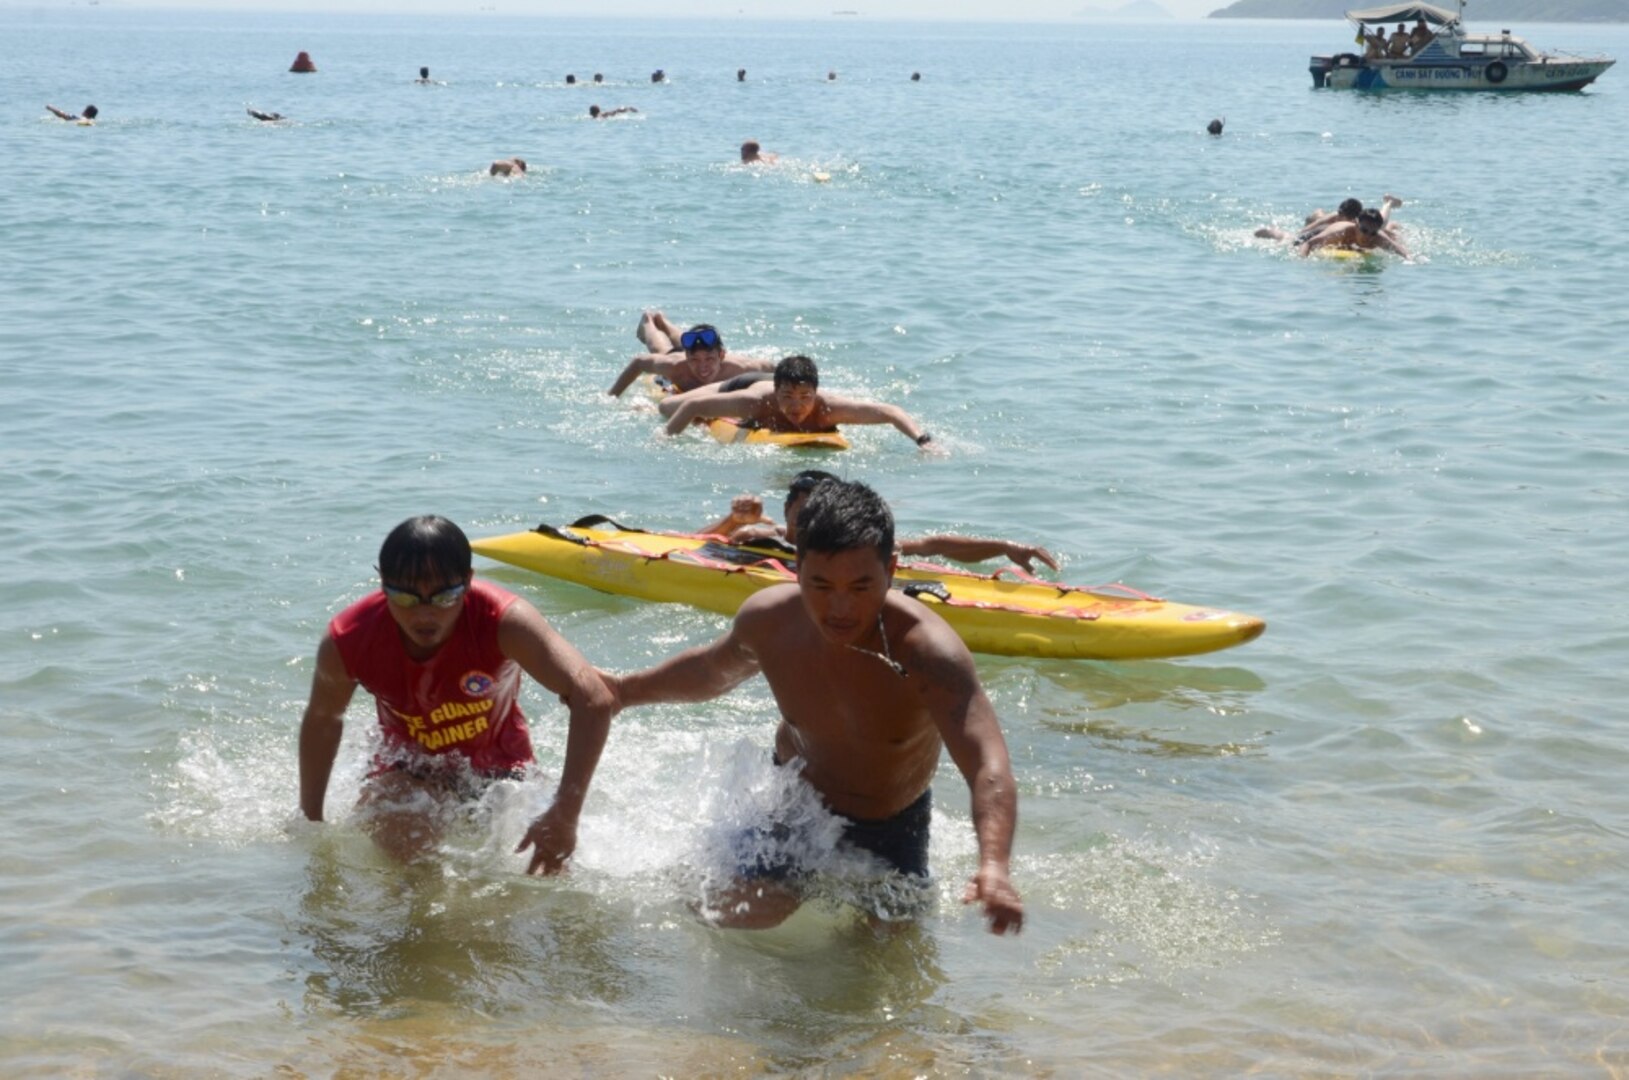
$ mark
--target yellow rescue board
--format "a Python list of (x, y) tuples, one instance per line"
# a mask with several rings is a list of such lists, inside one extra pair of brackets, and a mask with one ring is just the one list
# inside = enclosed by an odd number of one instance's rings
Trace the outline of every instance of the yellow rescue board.
[[(1119, 586), (1082, 587), (970, 573), (932, 563), (902, 563), (893, 585), (935, 609), (974, 651), (1000, 655), (1109, 660), (1168, 658), (1211, 652), (1252, 641), (1265, 630), (1264, 620), (1236, 612), (1170, 602)], [(682, 603), (728, 616), (752, 594), (771, 585), (796, 581), (790, 555), (766, 549), (738, 547), (708, 537), (628, 530), (602, 518), (589, 518), (562, 530), (544, 524), (535, 530), (473, 541), (473, 551), (487, 558), (602, 591), (654, 601)]]
[(848, 449), (850, 444), (842, 434), (835, 430), (827, 432), (778, 432), (746, 426), (734, 420), (719, 418), (701, 422), (716, 441), (726, 444), (747, 443), (811, 448)]

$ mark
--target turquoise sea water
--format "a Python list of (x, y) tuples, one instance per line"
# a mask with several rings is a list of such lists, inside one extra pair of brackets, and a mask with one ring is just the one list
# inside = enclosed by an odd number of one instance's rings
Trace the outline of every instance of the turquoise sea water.
[[(86, 9), (0, 15), (7, 56), (0, 122), (0, 473), (0, 728), (8, 748), (0, 857), (0, 1070), (10, 1075), (1090, 1075), (1618, 1075), (1629, 1069), (1624, 663), (1629, 650), (1629, 376), (1625, 376), (1629, 73), (1564, 96), (1363, 96), (1312, 91), (1304, 61), (1350, 40), (1344, 24), (998, 25), (245, 17)], [(774, 707), (761, 682), (707, 705), (638, 709), (616, 722), (566, 879), (525, 880), (510, 849), (552, 790), (565, 713), (535, 687), (527, 700), (545, 775), (495, 795), (431, 866), (395, 869), (346, 820), (310, 827), (296, 813), (295, 734), (327, 617), (368, 588), (379, 539), (405, 515), (435, 510), (482, 536), (597, 512), (659, 528), (693, 527), (814, 462), (870, 482), (892, 500), (903, 531), (956, 529), (1046, 543), (1074, 582), (1112, 581), (1266, 617), (1267, 635), (1239, 650), (1181, 661), (1120, 664), (979, 658), (1023, 787), (1014, 876), (1030, 910), (1022, 937), (995, 940), (958, 900), (974, 854), (964, 783), (947, 761), (936, 784), (934, 909), (909, 932), (877, 936), (844, 906), (818, 904), (773, 934), (720, 933), (690, 915), (694, 857), (739, 792), (762, 782)], [(902, 403), (948, 452), (929, 457), (888, 429), (857, 429), (849, 453), (816, 458), (660, 437), (650, 411), (602, 393), (630, 354), (641, 308), (719, 325), (733, 349), (814, 355), (828, 387)], [(596, 664), (629, 670), (718, 633), (718, 617), (600, 595), (482, 561), (477, 569), (533, 600)], [(1296, 261), (1252, 229), (1389, 190), (1415, 262)], [(1629, 56), (1629, 27), (1519, 26), (1537, 44)], [(349, 806), (367, 758), (371, 706), (358, 697), (329, 801)], [(786, 159), (774, 170), (730, 164), (749, 136)], [(518, 183), (486, 179), (486, 162), (518, 153), (534, 170)], [(88, 130), (48, 119), (45, 102), (103, 110)], [(591, 122), (588, 104), (637, 106), (637, 117)], [(303, 48), (320, 73), (285, 73)], [(293, 118), (260, 126), (245, 104)]]

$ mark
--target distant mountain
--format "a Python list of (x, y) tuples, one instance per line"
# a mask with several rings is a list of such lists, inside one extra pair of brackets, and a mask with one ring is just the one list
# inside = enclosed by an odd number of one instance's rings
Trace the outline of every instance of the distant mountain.
[[(1521, 22), (1629, 22), (1629, 5), (1622, 0), (1472, 0), (1465, 8), (1465, 21), (1473, 30), (1494, 23), (1507, 24)], [(1238, 0), (1230, 5), (1213, 12), (1209, 18), (1252, 18), (1341, 19), (1345, 11), (1380, 6), (1388, 0)], [(1450, 11), (1457, 10), (1457, 0), (1428, 0)]]
[(1075, 16), (1083, 18), (1099, 18), (1143, 21), (1173, 19), (1173, 15), (1154, 0), (1135, 0), (1115, 9), (1095, 8), (1086, 8), (1075, 11)]

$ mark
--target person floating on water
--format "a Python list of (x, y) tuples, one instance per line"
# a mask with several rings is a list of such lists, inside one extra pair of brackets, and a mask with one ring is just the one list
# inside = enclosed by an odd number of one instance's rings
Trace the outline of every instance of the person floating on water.
[(71, 114), (48, 103), (45, 108), (59, 119), (85, 126), (92, 126), (99, 113), (98, 107), (93, 104), (87, 105), (80, 114)]
[(426, 66), (421, 66), (419, 70), (419, 76), (415, 81), (419, 84), (429, 84), (433, 81), (430, 75), (430, 69)]
[(820, 394), (818, 387), (818, 371), (813, 359), (797, 354), (783, 359), (775, 366), (770, 385), (765, 385), (761, 375), (750, 374), (667, 398), (658, 404), (662, 414), (669, 417), (665, 433), (678, 436), (697, 420), (733, 417), (748, 426), (775, 432), (833, 432), (839, 424), (890, 424), (924, 449), (933, 439), (908, 413), (896, 406)]
[(1342, 248), (1361, 251), (1380, 249), (1392, 252), (1405, 259), (1412, 258), (1405, 246), (1385, 233), (1386, 222), (1379, 210), (1370, 208), (1362, 211), (1354, 222), (1344, 222), (1330, 226), (1297, 246), (1297, 253), (1304, 256), (1322, 248)]
[(747, 73), (745, 68), (741, 68), (737, 70), (736, 76), (738, 82), (745, 82)]
[[(785, 525), (781, 528), (763, 514), (763, 501), (755, 495), (743, 494), (734, 498), (728, 515), (700, 530), (703, 534), (720, 536), (734, 544), (751, 544), (775, 539), (796, 546), (798, 516), (810, 493), (822, 481), (839, 479), (834, 474), (810, 468), (798, 473), (789, 484), (783, 507)], [(931, 534), (897, 541), (896, 554), (905, 557), (942, 557), (965, 563), (976, 563), (1003, 556), (1030, 573), (1034, 573), (1034, 561), (1038, 560), (1055, 571), (1059, 568), (1055, 557), (1043, 547), (1015, 541), (971, 537), (955, 534)]]
[(603, 84), (604, 80), (603, 74), (596, 72), (593, 76), (593, 82), (596, 84)]
[(1207, 132), (1213, 136), (1219, 136), (1222, 134), (1225, 122), (1225, 118), (1217, 118), (1210, 121), (1207, 127)]
[(640, 111), (636, 107), (628, 106), (619, 107), (609, 110), (603, 110), (596, 104), (590, 106), (589, 113), (590, 117), (596, 119), (604, 119), (624, 114), (632, 114)]
[[(871, 853), (885, 872), (919, 885), (926, 900), (933, 775), (945, 749), (968, 784), (979, 861), (962, 901), (981, 903), (988, 928), (995, 935), (1022, 930), (1023, 902), (1010, 881), (1010, 858), (1017, 813), (1017, 790), (1002, 729), (965, 645), (938, 614), (889, 588), (896, 564), (893, 516), (883, 499), (863, 484), (828, 479), (815, 487), (797, 518), (798, 581), (765, 588), (744, 601), (725, 635), (637, 673), (604, 676), (618, 710), (663, 702), (698, 702), (721, 696), (761, 672), (781, 712), (771, 759), (777, 767), (794, 771), (843, 826), (838, 851)], [(802, 905), (811, 870), (786, 851), (791, 826), (768, 820), (737, 838), (741, 855), (732, 884), (705, 899), (708, 917), (729, 928), (766, 929), (781, 924)]]
[(566, 74), (565, 81), (566, 85), (575, 85), (577, 81), (575, 74)]
[[(1254, 235), (1259, 238), (1290, 242), (1298, 246), (1312, 239), (1328, 228), (1356, 222), (1364, 208), (1360, 200), (1348, 197), (1340, 203), (1336, 211), (1332, 213), (1317, 208), (1307, 216), (1302, 228), (1294, 236), (1272, 225), (1257, 228)], [(1395, 229), (1390, 222), (1391, 211), (1404, 205), (1402, 200), (1388, 193), (1383, 195), (1379, 212), (1382, 218), (1385, 232), (1389, 239), (1397, 240)]]
[(760, 144), (754, 140), (747, 140), (742, 143), (740, 149), (740, 162), (747, 164), (776, 164), (779, 160), (779, 155), (762, 151)]
[(666, 77), (665, 73), (662, 69), (658, 69), (651, 74), (650, 79), (651, 83), (662, 83), (666, 81)]
[(600, 674), (525, 600), (472, 576), (470, 543), (457, 525), (442, 516), (426, 515), (406, 519), (387, 535), (378, 554), (381, 589), (351, 604), (332, 619), (318, 647), (315, 672), (299, 735), (300, 807), (308, 821), (324, 821), (327, 788), (343, 732), (344, 714), (359, 685), (375, 697), (382, 744), (362, 785), (358, 806), (366, 809), (365, 824), (377, 845), (404, 862), (432, 851), (439, 842), (445, 820), (458, 805), (475, 800), (496, 780), (521, 778), (533, 759), (532, 744), (519, 699), (525, 673), (568, 706), (569, 728), (559, 785), (552, 805), (528, 826), (516, 852), (532, 849), (527, 874), (560, 872), (575, 850), (579, 815), (607, 737), (614, 703)]
[(264, 112), (256, 110), (252, 108), (246, 108), (247, 114), (259, 121), (266, 122), (278, 122), (286, 119), (282, 114), (274, 112)]
[(774, 362), (727, 353), (720, 333), (710, 324), (698, 324), (682, 334), (659, 312), (647, 312), (642, 315), (637, 334), (651, 351), (632, 358), (608, 390), (609, 396), (619, 396), (641, 375), (650, 374), (666, 380), (677, 392), (689, 391), (751, 373), (768, 374), (774, 370)]
[(525, 160), (518, 157), (496, 160), (489, 166), (489, 176), (517, 176), (524, 175), (527, 170), (527, 164)]

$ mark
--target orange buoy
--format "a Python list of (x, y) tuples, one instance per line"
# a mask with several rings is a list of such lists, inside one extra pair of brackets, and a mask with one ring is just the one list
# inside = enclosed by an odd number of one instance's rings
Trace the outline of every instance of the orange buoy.
[(315, 73), (317, 69), (308, 52), (300, 50), (289, 70), (295, 73)]

